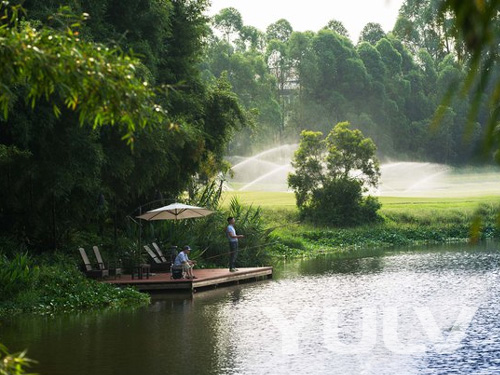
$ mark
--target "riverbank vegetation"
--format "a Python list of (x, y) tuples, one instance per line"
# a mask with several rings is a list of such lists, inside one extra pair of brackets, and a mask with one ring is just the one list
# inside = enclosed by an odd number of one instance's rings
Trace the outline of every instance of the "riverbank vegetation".
[[(362, 226), (344, 228), (313, 224), (301, 221), (299, 211), (294, 204), (293, 193), (247, 192), (224, 192), (220, 199), (218, 209), (212, 216), (199, 220), (187, 220), (177, 223), (170, 221), (149, 223), (143, 227), (143, 243), (165, 237), (169, 241), (176, 238), (190, 244), (194, 249), (192, 257), (198, 260), (200, 267), (225, 267), (227, 260), (227, 244), (223, 233), (226, 216), (236, 216), (238, 233), (245, 234), (245, 239), (241, 241), (240, 263), (246, 265), (269, 265), (276, 261), (301, 257), (313, 257), (327, 253), (335, 253), (341, 256), (349, 256), (363, 250), (385, 249), (422, 244), (465, 242), (499, 237), (498, 222), (498, 213), (500, 209), (500, 196), (456, 198), (406, 198), (380, 197), (382, 208), (380, 212), (383, 222)], [(87, 279), (79, 269), (81, 261), (74, 253), (55, 252), (34, 257), (22, 252), (14, 242), (8, 243), (4, 239), (0, 261), (0, 317), (12, 316), (19, 313), (50, 314), (79, 310), (132, 307), (147, 304), (149, 297), (132, 289), (119, 289), (107, 284)], [(137, 242), (129, 240), (129, 247), (122, 248), (115, 257), (129, 257), (132, 250), (136, 250)], [(111, 247), (103, 246), (104, 254), (111, 256)], [(139, 254), (141, 261), (145, 261), (144, 254)], [(218, 196), (218, 190), (213, 190), (214, 196)], [(109, 245), (114, 239), (108, 237)]]
[(383, 221), (365, 226), (337, 228), (325, 225), (317, 225), (301, 221), (299, 211), (294, 205), (294, 195), (290, 193), (250, 192), (225, 192), (225, 202), (236, 197), (244, 204), (261, 205), (262, 215), (267, 225), (274, 228), (270, 241), (270, 256), (281, 258), (308, 257), (327, 252), (349, 252), (363, 247), (380, 248), (388, 248), (421, 244), (475, 241), (492, 238), (497, 238), (500, 234), (498, 227), (500, 207), (500, 196), (485, 196), (446, 198), (426, 197), (379, 197), (382, 208), (378, 211)]
[(149, 304), (149, 297), (130, 288), (121, 289), (105, 283), (101, 283), (86, 278), (75, 265), (73, 259), (69, 256), (57, 253), (37, 260), (25, 253), (18, 253), (11, 258), (4, 255), (0, 255), (0, 317), (6, 317), (15, 315), (19, 313), (31, 313), (39, 315), (49, 315), (77, 310), (84, 310), (114, 308), (133, 307)]
[[(334, 20), (317, 32), (295, 32), (287, 20), (278, 20), (264, 32), (238, 22), (238, 11), (232, 10), (210, 20), (206, 15), (208, 0), (130, 2), (126, 7), (115, 1), (75, 1), (71, 10), (58, 0), (47, 3), (24, 1), (25, 12), (6, 2), (0, 2), (0, 109), (0, 260), (2, 264), (2, 314), (20, 311), (43, 313), (144, 303), (145, 299), (132, 290), (118, 290), (83, 278), (79, 270), (78, 247), (100, 245), (106, 260), (123, 261), (125, 268), (144, 259), (140, 245), (157, 239), (164, 246), (190, 244), (202, 267), (226, 265), (227, 247), (223, 232), (226, 216), (236, 216), (238, 231), (246, 235), (240, 259), (244, 264), (265, 264), (273, 257), (304, 256), (318, 243), (325, 251), (360, 246), (390, 246), (421, 241), (476, 238), (493, 235), (494, 212), (487, 207), (480, 221), (473, 212), (435, 210), (409, 213), (381, 205), (384, 222), (356, 228), (316, 226), (303, 221), (299, 227), (295, 204), (281, 217), (282, 208), (249, 206), (236, 199), (221, 207), (216, 179), (230, 170), (225, 155), (245, 154), (284, 141), (296, 141), (302, 129), (329, 132), (335, 123), (347, 121), (373, 140), (386, 157), (402, 157), (456, 164), (467, 163), (485, 139), (495, 145), (496, 135), (487, 132), (492, 107), (480, 98), (484, 95), (497, 98), (498, 62), (493, 52), (487, 66), (491, 75), (468, 84), (481, 89), (479, 96), (466, 88), (460, 101), (446, 95), (448, 88), (466, 79), (471, 55), (462, 40), (442, 44), (438, 38), (452, 36), (453, 24), (439, 21), (429, 2), (405, 2), (393, 32), (385, 33), (378, 24), (367, 24), (356, 46)], [(142, 211), (178, 200), (211, 208), (217, 213), (202, 220), (139, 224), (135, 217)], [(441, 126), (433, 127), (437, 108)], [(487, 42), (498, 47), (495, 33)], [(491, 161), (492, 146), (488, 148), (487, 162)], [(219, 38), (212, 26), (225, 34)], [(471, 102), (474, 112), (466, 118)], [(463, 134), (470, 136), (464, 145)]]

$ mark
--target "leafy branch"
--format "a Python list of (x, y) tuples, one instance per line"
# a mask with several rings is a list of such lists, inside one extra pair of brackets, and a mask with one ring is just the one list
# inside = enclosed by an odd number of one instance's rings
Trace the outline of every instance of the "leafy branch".
[[(0, 109), (2, 118), (7, 119), (9, 110), (16, 98), (15, 89), (20, 86), (27, 87), (26, 101), (34, 108), (42, 98), (52, 103), (55, 116), (61, 115), (61, 105), (78, 113), (80, 124), (89, 123), (96, 129), (105, 125), (116, 125), (123, 128), (123, 139), (132, 144), (134, 140), (134, 132), (139, 128), (143, 128), (148, 124), (159, 124), (166, 118), (166, 111), (155, 102), (156, 96), (154, 90), (138, 73), (141, 62), (131, 54), (127, 54), (117, 47), (111, 48), (104, 45), (82, 41), (79, 36), (78, 26), (86, 17), (85, 13), (78, 21), (73, 19), (63, 32), (45, 26), (38, 29), (33, 27), (29, 22), (20, 21), (21, 7), (11, 6), (4, 1), (0, 5), (0, 84)], [(62, 8), (61, 12), (67, 15), (67, 8)]]

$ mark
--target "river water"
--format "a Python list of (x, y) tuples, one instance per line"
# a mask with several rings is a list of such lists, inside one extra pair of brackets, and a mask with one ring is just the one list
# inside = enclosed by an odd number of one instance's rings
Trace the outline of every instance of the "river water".
[(201, 292), (196, 294), (154, 295), (151, 306), (131, 311), (109, 312), (91, 312), (54, 317), (24, 317), (0, 324), (0, 340), (12, 351), (28, 348), (28, 356), (40, 362), (31, 369), (44, 375), (179, 374), (384, 374), (500, 374), (500, 250), (497, 244), (490, 243), (475, 247), (457, 245), (435, 248), (417, 248), (375, 253), (361, 258), (344, 258), (322, 255), (315, 259), (277, 265), (275, 279)]

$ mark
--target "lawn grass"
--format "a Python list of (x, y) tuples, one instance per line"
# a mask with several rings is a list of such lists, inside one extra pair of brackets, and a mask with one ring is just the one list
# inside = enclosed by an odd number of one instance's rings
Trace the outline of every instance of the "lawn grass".
[[(441, 197), (437, 198), (433, 197), (378, 197), (382, 205), (381, 213), (404, 210), (408, 211), (431, 210), (463, 210), (472, 212), (480, 205), (490, 205), (497, 206), (500, 202), (500, 193), (497, 195), (462, 197)], [(293, 193), (285, 192), (244, 191), (226, 191), (223, 195), (223, 205), (228, 205), (230, 201), (233, 197), (237, 197), (241, 204), (247, 205), (260, 206), (263, 208), (283, 210), (284, 209), (296, 210), (295, 197)]]
[(311, 223), (301, 222), (293, 193), (279, 192), (224, 192), (223, 205), (227, 205), (235, 196), (243, 205), (261, 206), (262, 215), (268, 226), (274, 228), (273, 237), (276, 243), (270, 250), (273, 255), (285, 258), (311, 256), (319, 247), (328, 252), (344, 252), (350, 249), (369, 247), (374, 248), (398, 246), (426, 243), (439, 243), (453, 241), (469, 241), (474, 221), (478, 226), (479, 238), (498, 237), (498, 220), (500, 209), (500, 195), (460, 197), (379, 197), (382, 207), (379, 213), (383, 220), (377, 223), (355, 228), (336, 228), (325, 226), (318, 226)]
[(249, 191), (227, 191), (223, 193), (223, 206), (229, 205), (229, 203), (234, 196), (239, 200), (241, 204), (259, 206), (269, 208), (275, 208), (279, 209), (288, 208), (294, 210), (296, 209), (295, 198), (294, 193), (282, 192)]

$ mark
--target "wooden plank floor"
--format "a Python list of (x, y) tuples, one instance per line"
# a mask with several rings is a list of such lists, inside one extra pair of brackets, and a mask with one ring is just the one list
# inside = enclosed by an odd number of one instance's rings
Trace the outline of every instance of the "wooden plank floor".
[(197, 279), (176, 279), (178, 280), (171, 279), (171, 273), (156, 273), (148, 278), (145, 277), (141, 279), (136, 278), (132, 279), (131, 275), (122, 275), (121, 278), (103, 280), (103, 282), (122, 286), (133, 286), (137, 289), (143, 291), (163, 291), (174, 290), (197, 291), (195, 290), (211, 287), (215, 287), (226, 284), (232, 284), (244, 281), (257, 280), (263, 278), (271, 278), (273, 271), (272, 267), (253, 267), (251, 268), (240, 268), (235, 272), (231, 272), (227, 269), (195, 269), (193, 272)]

